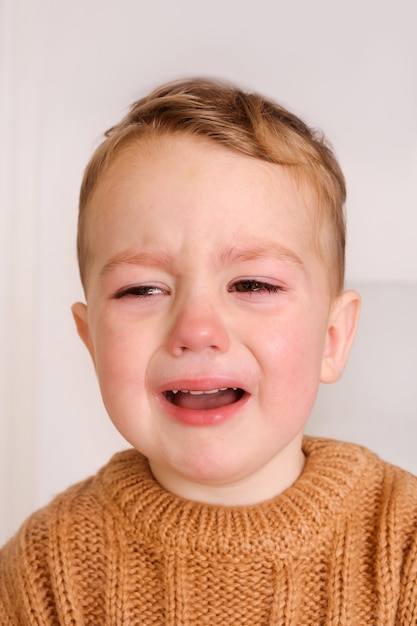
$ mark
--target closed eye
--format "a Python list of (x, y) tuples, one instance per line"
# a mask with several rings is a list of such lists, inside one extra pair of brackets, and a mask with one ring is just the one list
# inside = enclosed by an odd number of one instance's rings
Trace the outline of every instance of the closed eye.
[(127, 297), (138, 298), (148, 298), (154, 296), (165, 295), (169, 292), (167, 290), (155, 285), (136, 285), (121, 289), (116, 293), (115, 298), (119, 299)]
[(251, 294), (255, 293), (264, 294), (272, 294), (281, 292), (284, 290), (282, 286), (254, 279), (242, 279), (234, 282), (229, 288), (229, 292), (246, 293)]

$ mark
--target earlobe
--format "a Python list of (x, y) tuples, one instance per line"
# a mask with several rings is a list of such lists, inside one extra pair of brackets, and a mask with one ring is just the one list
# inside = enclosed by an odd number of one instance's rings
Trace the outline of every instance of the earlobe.
[(78, 334), (83, 342), (87, 348), (94, 362), (95, 362), (95, 358), (93, 346), (91, 339), (88, 322), (88, 314), (87, 307), (84, 303), (78, 302), (71, 307), (72, 313), (76, 326)]
[(329, 317), (329, 323), (327, 331), (325, 350), (323, 356), (320, 381), (324, 383), (331, 383), (337, 381), (343, 373), (346, 362), (355, 334), (359, 318), (360, 306), (360, 295), (354, 291), (349, 290), (342, 293), (333, 303)]

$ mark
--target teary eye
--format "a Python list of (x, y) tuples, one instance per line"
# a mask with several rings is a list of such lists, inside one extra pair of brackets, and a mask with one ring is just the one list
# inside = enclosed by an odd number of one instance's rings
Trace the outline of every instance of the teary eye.
[(234, 291), (240, 293), (276, 293), (282, 291), (282, 287), (265, 282), (253, 279), (243, 279), (235, 282), (232, 285), (229, 289), (229, 291)]
[(142, 298), (146, 298), (157, 295), (162, 295), (167, 293), (163, 288), (153, 285), (136, 285), (121, 289), (121, 290), (116, 293), (115, 298), (120, 299), (125, 297)]

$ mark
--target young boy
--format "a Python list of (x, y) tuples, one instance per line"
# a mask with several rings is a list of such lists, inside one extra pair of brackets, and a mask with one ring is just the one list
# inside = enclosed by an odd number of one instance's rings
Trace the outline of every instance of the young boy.
[(320, 382), (333, 383), (342, 372), (355, 331), (360, 299), (354, 291), (343, 291), (345, 183), (339, 167), (327, 143), (291, 113), (257, 95), (207, 80), (187, 80), (164, 86), (134, 104), (127, 116), (109, 132), (87, 167), (81, 190), (78, 244), (79, 264), (87, 303), (72, 306), (77, 328), (93, 359), (105, 405), (114, 424), (134, 449), (116, 455), (95, 477), (73, 487), (31, 517), (0, 555), (0, 624), (105, 624), (236, 625), (406, 625), (417, 624), (417, 479), (385, 463), (360, 446), (302, 437)]

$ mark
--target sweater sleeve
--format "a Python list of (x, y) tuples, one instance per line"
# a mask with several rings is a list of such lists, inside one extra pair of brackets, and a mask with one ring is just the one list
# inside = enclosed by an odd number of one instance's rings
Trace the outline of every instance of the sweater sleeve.
[[(62, 528), (74, 528), (77, 532), (79, 519), (76, 514), (79, 506), (83, 507), (83, 501), (78, 505), (80, 495), (85, 489), (88, 493), (91, 480), (87, 479), (60, 494), (45, 507), (37, 511), (29, 517), (17, 533), (0, 551), (0, 625), (27, 626), (64, 626), (84, 623), (78, 595), (73, 593), (71, 563), (68, 562), (67, 554), (71, 549), (73, 533), (65, 533)], [(84, 516), (91, 515), (95, 508), (90, 506)], [(67, 549), (63, 553), (62, 546)], [(67, 598), (70, 594), (72, 602)], [(89, 498), (90, 505), (93, 500)]]
[(417, 624), (417, 531), (416, 529), (407, 557), (404, 562), (402, 581), (396, 622), (396, 626), (411, 626)]
[(395, 626), (414, 626), (417, 622), (417, 482), (416, 477), (395, 467), (396, 476), (395, 491), (397, 496), (396, 509), (396, 534), (402, 537), (401, 548), (402, 556), (399, 593)]
[[(15, 543), (17, 539), (12, 539), (4, 546), (0, 552), (0, 624), (7, 626), (17, 626), (24, 623), (23, 616), (19, 610), (19, 602), (16, 595), (20, 595), (16, 585), (16, 568), (17, 570)], [(29, 618), (27, 618), (27, 624), (31, 623)]]
[(47, 553), (49, 544), (45, 517), (44, 513), (40, 511), (28, 519), (19, 531), (0, 551), (0, 624), (17, 626), (48, 625), (56, 623), (51, 595), (51, 590), (47, 564)]

